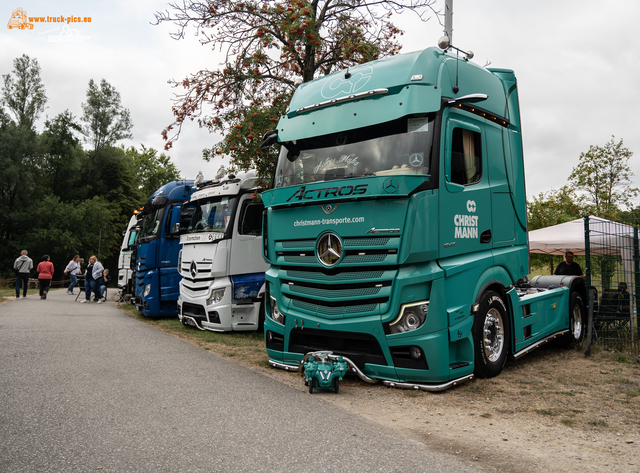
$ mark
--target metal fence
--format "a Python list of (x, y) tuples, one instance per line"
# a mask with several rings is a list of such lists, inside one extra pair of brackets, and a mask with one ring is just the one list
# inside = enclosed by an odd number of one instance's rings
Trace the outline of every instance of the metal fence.
[(640, 294), (640, 257), (638, 237), (639, 221), (618, 222), (584, 217), (585, 240), (586, 282), (591, 289), (589, 300), (589, 321), (586, 334), (591, 336), (591, 344), (631, 353), (638, 355), (640, 346), (640, 337), (636, 295)]

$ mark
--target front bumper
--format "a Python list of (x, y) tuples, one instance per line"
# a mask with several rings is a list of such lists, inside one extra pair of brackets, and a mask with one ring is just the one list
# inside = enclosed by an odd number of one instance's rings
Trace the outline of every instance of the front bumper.
[[(397, 381), (371, 378), (362, 372), (354, 362), (346, 357), (340, 356), (349, 365), (349, 370), (359, 377), (363, 381), (369, 384), (376, 384), (381, 382), (386, 386), (403, 389), (421, 390), (431, 392), (438, 392), (443, 391), (462, 383), (472, 380), (474, 376), (472, 373), (447, 382), (438, 384), (426, 384), (399, 382)], [(307, 362), (309, 357), (322, 352), (308, 352), (303, 358), (298, 365), (286, 364), (269, 359), (269, 365), (276, 368), (304, 373), (304, 363)], [(329, 354), (329, 358), (337, 359), (338, 355)]]
[[(235, 303), (232, 299), (232, 290), (230, 282), (228, 285), (220, 285), (212, 286), (206, 295), (198, 296), (189, 295), (188, 291), (182, 290), (178, 302), (179, 318), (184, 324), (193, 326), (201, 330), (207, 330), (217, 332), (242, 331), (253, 331), (258, 330), (260, 301), (244, 303)], [(225, 288), (225, 294), (222, 301), (208, 306), (207, 301), (212, 291), (221, 289)]]

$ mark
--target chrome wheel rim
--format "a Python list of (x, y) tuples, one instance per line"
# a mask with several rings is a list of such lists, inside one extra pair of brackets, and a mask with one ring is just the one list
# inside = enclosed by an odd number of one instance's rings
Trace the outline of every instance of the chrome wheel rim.
[(582, 332), (582, 321), (581, 312), (579, 304), (575, 304), (573, 308), (572, 315), (572, 335), (575, 340), (579, 340)]
[(496, 308), (490, 309), (485, 318), (483, 335), (484, 343), (484, 352), (489, 361), (493, 363), (497, 361), (500, 357), (504, 348), (504, 324), (501, 313)]

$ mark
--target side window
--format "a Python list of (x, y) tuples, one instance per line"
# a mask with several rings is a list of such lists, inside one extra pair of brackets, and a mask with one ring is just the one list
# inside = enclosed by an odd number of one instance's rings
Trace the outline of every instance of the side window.
[(452, 137), (451, 176), (451, 182), (462, 185), (467, 185), (476, 183), (480, 181), (482, 177), (482, 164), (481, 137), (480, 133), (470, 130), (462, 128), (454, 128)]
[(243, 235), (260, 236), (262, 233), (262, 214), (265, 206), (261, 203), (255, 203), (249, 200), (244, 202), (241, 214), (240, 222), (238, 228), (239, 234)]
[(192, 218), (195, 211), (195, 206), (183, 206), (180, 215), (180, 232), (186, 232), (188, 228)]

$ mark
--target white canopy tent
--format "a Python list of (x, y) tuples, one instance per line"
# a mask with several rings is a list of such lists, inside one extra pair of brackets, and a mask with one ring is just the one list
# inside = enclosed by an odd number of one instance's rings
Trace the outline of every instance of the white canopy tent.
[[(633, 261), (634, 227), (593, 216), (589, 216), (589, 243), (591, 255), (620, 255), (624, 266), (625, 278), (629, 288), (633, 288)], [(571, 251), (576, 255), (585, 255), (586, 240), (584, 219), (580, 218), (569, 222), (528, 232), (530, 253), (557, 255), (564, 255), (566, 251)]]

